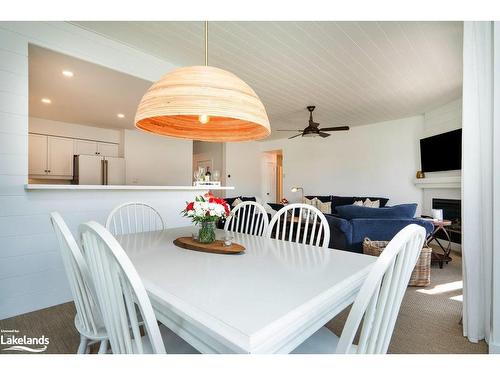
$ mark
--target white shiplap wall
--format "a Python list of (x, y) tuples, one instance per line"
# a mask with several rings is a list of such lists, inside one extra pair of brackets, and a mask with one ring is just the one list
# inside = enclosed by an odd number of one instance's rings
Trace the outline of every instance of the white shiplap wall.
[[(71, 299), (49, 218), (49, 212), (56, 210), (62, 213), (74, 235), (80, 223), (90, 220), (104, 221), (106, 216), (114, 206), (125, 201), (142, 200), (155, 206), (166, 219), (168, 227), (186, 223), (178, 214), (186, 200), (193, 196), (194, 192), (138, 191), (25, 191), (24, 186), (27, 180), (28, 104), (28, 43), (32, 43), (112, 68), (145, 79), (154, 80), (172, 68), (170, 64), (120, 44), (68, 24), (60, 22), (0, 22), (0, 319), (65, 302)], [(187, 170), (191, 171), (191, 158), (185, 161)], [(186, 143), (186, 147), (191, 148), (192, 144)]]

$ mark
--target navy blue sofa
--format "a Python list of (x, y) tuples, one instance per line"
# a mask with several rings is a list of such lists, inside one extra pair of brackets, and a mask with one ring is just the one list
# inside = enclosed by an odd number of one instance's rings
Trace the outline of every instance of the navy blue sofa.
[(372, 208), (348, 205), (335, 207), (337, 214), (325, 214), (330, 228), (330, 239), (329, 248), (347, 250), (352, 252), (363, 253), (362, 245), (364, 238), (368, 237), (372, 240), (390, 240), (402, 229), (406, 226), (413, 223), (423, 226), (426, 230), (428, 235), (433, 231), (433, 224), (424, 220), (414, 218), (417, 204), (408, 204), (390, 207)]

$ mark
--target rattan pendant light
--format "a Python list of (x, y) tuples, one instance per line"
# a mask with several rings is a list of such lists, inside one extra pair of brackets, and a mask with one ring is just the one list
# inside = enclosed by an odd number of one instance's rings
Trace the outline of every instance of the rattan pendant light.
[(143, 97), (138, 107), (135, 118), (135, 126), (142, 130), (161, 135), (204, 141), (223, 142), (256, 140), (265, 138), (271, 134), (269, 121), (263, 104), (251, 87), (235, 75), (225, 70), (208, 66), (208, 23), (205, 21), (205, 66), (193, 66), (176, 69), (164, 76), (150, 87)]

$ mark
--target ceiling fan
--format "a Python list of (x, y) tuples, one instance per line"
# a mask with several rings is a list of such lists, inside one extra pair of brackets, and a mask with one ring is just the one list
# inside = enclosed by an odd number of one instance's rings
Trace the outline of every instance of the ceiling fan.
[(300, 133), (287, 139), (291, 139), (299, 136), (308, 137), (312, 137), (319, 136), (325, 138), (331, 135), (325, 132), (338, 131), (344, 131), (349, 130), (349, 126), (341, 126), (335, 127), (319, 128), (319, 123), (313, 121), (313, 112), (316, 106), (308, 106), (307, 108), (310, 113), (309, 121), (309, 125), (305, 129), (301, 130), (284, 130), (278, 129), (278, 131), (295, 131)]

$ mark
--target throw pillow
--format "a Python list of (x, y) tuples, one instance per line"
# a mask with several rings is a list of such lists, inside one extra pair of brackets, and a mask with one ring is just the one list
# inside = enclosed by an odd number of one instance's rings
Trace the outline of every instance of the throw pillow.
[(363, 203), (362, 205), (366, 207), (375, 208), (379, 208), (380, 206), (380, 201), (378, 200), (371, 201), (368, 197)]
[(233, 206), (233, 202), (239, 197), (227, 197), (229, 198), (224, 198), (224, 199), (231, 208)]
[(314, 198), (315, 198), (319, 199), (322, 202), (331, 202), (331, 196), (312, 195), (308, 195), (304, 197), (311, 200)]
[(319, 200), (318, 199), (317, 206), (317, 207), (322, 213), (327, 214), (331, 214), (331, 203), (329, 202), (322, 202)]
[(303, 199), (303, 203), (309, 205), (316, 207), (316, 202), (317, 198), (307, 199), (309, 198), (304, 197)]
[(234, 207), (235, 207), (239, 204), (243, 202), (239, 197), (237, 198), (233, 201), (233, 202), (231, 206)]
[(356, 200), (358, 201), (354, 201), (353, 205), (358, 206), (362, 206), (364, 205), (362, 200)]

